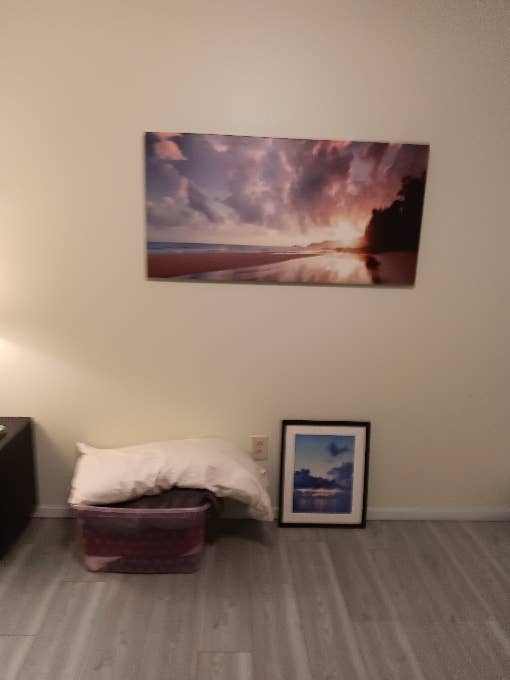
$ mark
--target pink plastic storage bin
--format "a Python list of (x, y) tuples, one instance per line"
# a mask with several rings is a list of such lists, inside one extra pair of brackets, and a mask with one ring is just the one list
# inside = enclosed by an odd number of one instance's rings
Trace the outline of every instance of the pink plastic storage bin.
[(73, 507), (76, 512), (78, 536), (82, 547), (85, 565), (88, 570), (96, 572), (156, 573), (168, 573), (172, 572), (187, 573), (196, 571), (200, 565), (204, 545), (206, 513), (211, 504), (206, 501), (197, 507), (183, 508), (131, 508), (77, 505)]

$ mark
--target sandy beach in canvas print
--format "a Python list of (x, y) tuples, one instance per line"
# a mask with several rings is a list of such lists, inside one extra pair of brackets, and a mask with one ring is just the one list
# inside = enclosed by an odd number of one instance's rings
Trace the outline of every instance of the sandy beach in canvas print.
[(181, 133), (148, 132), (146, 136), (146, 184), (147, 262), (149, 278), (196, 279), (212, 281), (245, 281), (275, 283), (377, 285), (413, 285), (415, 278), (428, 154), (428, 145), (415, 144), (267, 138)]

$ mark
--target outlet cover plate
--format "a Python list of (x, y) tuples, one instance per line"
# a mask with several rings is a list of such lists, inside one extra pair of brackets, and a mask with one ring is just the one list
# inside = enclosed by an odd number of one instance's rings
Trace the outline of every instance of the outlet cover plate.
[(262, 435), (251, 435), (251, 455), (254, 460), (267, 460), (268, 456), (268, 436)]

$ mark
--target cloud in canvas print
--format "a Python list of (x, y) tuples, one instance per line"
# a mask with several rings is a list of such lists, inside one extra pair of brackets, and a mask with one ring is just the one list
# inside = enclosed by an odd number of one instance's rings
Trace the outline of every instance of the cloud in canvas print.
[(415, 279), (428, 153), (428, 145), (296, 139), (265, 138), (201, 134), (148, 132), (146, 136), (146, 206), (148, 253), (148, 277), (169, 278), (294, 283), (411, 285)]
[(354, 436), (302, 435), (296, 435), (295, 440), (294, 482), (293, 493), (293, 513), (352, 513), (352, 494), (354, 455)]

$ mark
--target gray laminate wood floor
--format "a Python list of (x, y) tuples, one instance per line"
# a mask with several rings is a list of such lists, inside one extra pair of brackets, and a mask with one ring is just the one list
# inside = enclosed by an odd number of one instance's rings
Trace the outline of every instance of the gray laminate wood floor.
[(226, 521), (215, 543), (207, 546), (201, 571), (192, 575), (139, 575), (93, 574), (83, 570), (75, 543), (73, 520), (36, 520), (0, 565), (0, 676), (1, 680), (372, 680), (510, 680), (510, 523), (369, 522), (365, 530), (279, 528), (248, 521)]

